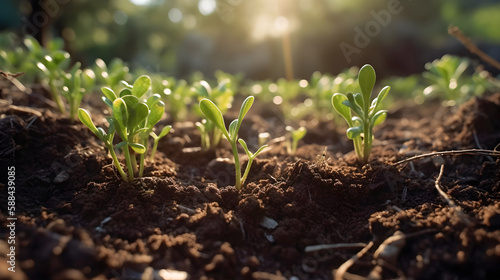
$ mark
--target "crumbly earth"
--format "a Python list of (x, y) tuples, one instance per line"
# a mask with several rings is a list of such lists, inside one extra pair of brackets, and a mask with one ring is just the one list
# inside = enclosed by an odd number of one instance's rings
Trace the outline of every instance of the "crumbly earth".
[[(363, 167), (357, 163), (350, 143), (334, 122), (307, 122), (309, 132), (295, 155), (287, 154), (284, 143), (279, 141), (255, 160), (248, 182), (240, 192), (234, 188), (234, 166), (224, 157), (229, 157), (226, 142), (213, 152), (199, 152), (199, 134), (191, 122), (173, 123), (175, 131), (161, 141), (155, 161), (147, 164), (145, 177), (126, 184), (118, 178), (110, 158), (95, 136), (79, 122), (73, 123), (56, 112), (39, 89), (30, 94), (22, 93), (2, 78), (0, 82), (0, 191), (0, 220), (2, 224), (0, 246), (0, 279), (333, 279), (335, 275), (353, 280), (353, 274), (372, 279), (500, 279), (500, 162), (499, 158), (475, 154), (428, 157), (399, 164), (399, 160), (430, 152), (479, 148), (493, 150), (500, 142), (500, 94), (473, 99), (457, 109), (445, 109), (434, 103), (391, 110), (386, 122), (377, 128), (370, 162)], [(256, 102), (240, 136), (255, 150), (257, 132), (269, 131), (275, 139), (285, 134), (279, 119), (260, 111)], [(9, 272), (6, 258), (8, 253), (7, 166), (16, 167), (15, 273)], [(453, 206), (435, 188), (441, 164), (445, 167), (438, 183), (452, 202)], [(348, 266), (343, 264), (364, 248), (366, 252)], [(312, 245), (338, 244), (332, 248), (314, 251)]]

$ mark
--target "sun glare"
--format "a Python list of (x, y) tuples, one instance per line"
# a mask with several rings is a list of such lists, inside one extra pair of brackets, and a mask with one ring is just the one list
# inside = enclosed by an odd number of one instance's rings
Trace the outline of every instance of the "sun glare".
[(216, 10), (217, 4), (215, 0), (200, 0), (198, 3), (198, 8), (201, 14), (205, 16), (207, 16), (211, 14)]

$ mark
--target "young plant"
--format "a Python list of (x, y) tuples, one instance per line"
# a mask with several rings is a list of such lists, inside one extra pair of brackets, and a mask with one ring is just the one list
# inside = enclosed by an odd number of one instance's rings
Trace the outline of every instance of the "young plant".
[(465, 73), (471, 64), (469, 59), (451, 55), (444, 55), (441, 59), (437, 59), (432, 62), (425, 65), (426, 71), (421, 75), (431, 83), (424, 90), (424, 96), (439, 96), (443, 101), (443, 105), (448, 106), (452, 106), (463, 103), (472, 97), (481, 95), (488, 90), (494, 89), (493, 83), (488, 78), (488, 73), (478, 69), (471, 75)]
[[(346, 121), (349, 127), (347, 131), (347, 137), (353, 140), (355, 151), (359, 161), (363, 164), (367, 163), (372, 146), (373, 135), (372, 133), (373, 127), (383, 122), (386, 118), (387, 114), (387, 110), (379, 110), (379, 106), (390, 90), (390, 87), (386, 86), (379, 92), (378, 96), (371, 101), (371, 95), (376, 79), (375, 71), (371, 65), (367, 64), (360, 69), (358, 76), (358, 81), (361, 89), (361, 93), (352, 94), (350, 92), (345, 95), (341, 93), (335, 93), (332, 97), (331, 101), (334, 108)], [(353, 111), (354, 116), (351, 115)]]
[[(113, 161), (124, 181), (133, 181), (135, 175), (143, 176), (145, 156), (148, 149), (148, 137), (152, 136), (154, 140), (153, 152), (150, 156), (154, 157), (159, 138), (163, 137), (170, 131), (171, 127), (166, 125), (158, 136), (153, 132), (154, 126), (163, 116), (165, 104), (160, 100), (161, 98), (158, 94), (154, 94), (145, 100), (140, 100), (149, 89), (151, 84), (151, 79), (147, 76), (141, 76), (131, 85), (124, 83), (125, 87), (118, 95), (110, 88), (102, 88), (104, 102), (112, 109), (112, 116), (107, 118), (110, 127), (107, 135), (102, 128), (96, 128), (91, 119), (89, 113), (85, 110), (80, 108), (78, 114), (81, 121), (95, 134), (103, 141), (113, 157)], [(114, 152), (114, 148), (122, 150), (126, 161), (128, 176), (123, 172)], [(113, 147), (113, 136), (116, 131), (122, 141)], [(137, 157), (139, 157), (139, 165), (137, 162)]]
[[(200, 101), (205, 98), (213, 101), (222, 113), (220, 114), (225, 114), (232, 104), (234, 92), (228, 87), (230, 84), (230, 79), (224, 79), (216, 86), (218, 87), (212, 89), (210, 85), (205, 81), (201, 81), (195, 84), (194, 89), (197, 96)], [(221, 130), (216, 129), (216, 125), (209, 118), (208, 120), (196, 123), (196, 128), (200, 131), (202, 148), (204, 150), (209, 150), (215, 148), (219, 143), (222, 136)]]
[(92, 70), (86, 68), (83, 72), (80, 68), (81, 65), (78, 61), (72, 68), (69, 73), (63, 73), (62, 77), (64, 82), (61, 94), (65, 97), (69, 106), (69, 110), (70, 118), (73, 122), (77, 116), (77, 111), (80, 106), (83, 97), (85, 93), (92, 92), (94, 85), (95, 80), (95, 76)]
[(290, 131), (291, 139), (291, 145), (290, 142), (287, 146), (287, 149), (289, 154), (295, 154), (297, 149), (298, 143), (301, 139), (305, 137), (307, 131), (305, 127), (300, 127), (296, 130), (291, 127), (292, 126), (288, 126), (285, 128), (289, 133)]
[(129, 73), (129, 69), (122, 60), (118, 58), (114, 58), (108, 66), (102, 59), (96, 59), (95, 64), (93, 71), (94, 71), (97, 78), (98, 83), (107, 87), (111, 88), (113, 91), (118, 92), (122, 88), (121, 81), (126, 80)]
[[(229, 126), (229, 130), (226, 129), (225, 123), (220, 109), (210, 100), (205, 98), (200, 101), (199, 108), (209, 121), (213, 123), (221, 132), (231, 145), (233, 155), (235, 164), (235, 186), (239, 191), (244, 184), (247, 177), (253, 161), (256, 156), (262, 152), (267, 145), (262, 146), (254, 153), (250, 152), (244, 140), (238, 138), (238, 133), (243, 119), (251, 107), (254, 101), (254, 96), (249, 96), (244, 101), (241, 106), (238, 118), (232, 121)], [(249, 158), (243, 177), (241, 175), (241, 171), (239, 157), (237, 147), (237, 141), (242, 146)]]
[(52, 95), (52, 99), (54, 100), (62, 114), (66, 112), (63, 100), (61, 96), (60, 90), (62, 87), (62, 79), (64, 71), (68, 65), (70, 60), (70, 54), (64, 51), (57, 51), (51, 55), (46, 55), (37, 62), (37, 66), (45, 75), (44, 81), (48, 86)]

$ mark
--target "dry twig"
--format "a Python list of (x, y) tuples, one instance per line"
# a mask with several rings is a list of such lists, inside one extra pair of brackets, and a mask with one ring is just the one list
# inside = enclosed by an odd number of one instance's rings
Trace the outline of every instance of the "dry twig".
[(496, 61), (496, 60), (479, 49), (470, 39), (466, 37), (460, 29), (456, 26), (451, 25), (448, 29), (448, 33), (453, 36), (460, 40), (463, 45), (472, 53), (475, 54), (481, 59), (491, 65), (500, 70), (500, 62)]
[(397, 162), (392, 164), (393, 165), (398, 165), (412, 161), (417, 160), (428, 157), (448, 155), (448, 156), (461, 155), (475, 155), (490, 156), (494, 156), (499, 157), (500, 155), (500, 151), (494, 150), (472, 149), (467, 149), (463, 150), (457, 150), (449, 151), (435, 152), (419, 155), (408, 158)]

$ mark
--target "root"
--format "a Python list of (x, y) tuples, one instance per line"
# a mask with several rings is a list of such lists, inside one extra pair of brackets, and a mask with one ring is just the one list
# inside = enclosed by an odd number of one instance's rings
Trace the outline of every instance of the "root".
[[(370, 241), (364, 248), (355, 255), (353, 256), (343, 264), (336, 270), (334, 272), (334, 279), (337, 280), (344, 280), (347, 273), (347, 270), (358, 260), (362, 257), (373, 247), (374, 243), (373, 241)], [(359, 279), (360, 276), (349, 274), (349, 279)]]
[(470, 220), (468, 216), (464, 213), (460, 206), (457, 205), (450, 197), (447, 193), (443, 191), (441, 184), (441, 180), (443, 173), (444, 168), (444, 164), (441, 166), (439, 174), (435, 182), (435, 186), (438, 191), (438, 192), (445, 200), (449, 205), (457, 214), (460, 219), (464, 224), (468, 226), (472, 226), (473, 224)]

